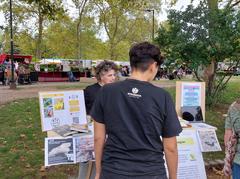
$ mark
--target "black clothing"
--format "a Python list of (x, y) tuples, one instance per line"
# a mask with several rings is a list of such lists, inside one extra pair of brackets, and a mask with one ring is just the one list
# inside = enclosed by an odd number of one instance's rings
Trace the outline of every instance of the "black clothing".
[(92, 85), (86, 87), (86, 89), (84, 89), (84, 95), (85, 101), (86, 111), (89, 116), (90, 112), (90, 111), (95, 100), (96, 96), (98, 92), (101, 87), (102, 86), (98, 84), (100, 83), (96, 83)]
[(102, 170), (101, 173), (100, 179), (167, 179), (167, 177), (164, 173), (164, 175), (150, 176), (132, 176), (122, 175), (114, 173), (107, 171)]
[(93, 119), (100, 123), (104, 123), (106, 128), (106, 132), (108, 136), (104, 149), (102, 161), (102, 170), (122, 175), (133, 176), (153, 176), (166, 175), (163, 156), (163, 143), (159, 136), (166, 137), (170, 137), (177, 136), (182, 130), (182, 129), (178, 120), (174, 105), (169, 94), (162, 89), (155, 86), (150, 83), (131, 79), (127, 79), (127, 80), (106, 85), (101, 88), (96, 99), (91, 112), (91, 115)]

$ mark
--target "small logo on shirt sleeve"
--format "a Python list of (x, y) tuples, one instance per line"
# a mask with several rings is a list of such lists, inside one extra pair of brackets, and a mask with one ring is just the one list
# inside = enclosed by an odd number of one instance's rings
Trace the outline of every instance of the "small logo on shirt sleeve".
[(127, 93), (129, 97), (138, 98), (143, 97), (139, 94), (137, 93), (139, 93), (139, 89), (135, 87), (133, 88), (132, 88), (131, 92), (133, 93), (128, 92), (130, 93)]

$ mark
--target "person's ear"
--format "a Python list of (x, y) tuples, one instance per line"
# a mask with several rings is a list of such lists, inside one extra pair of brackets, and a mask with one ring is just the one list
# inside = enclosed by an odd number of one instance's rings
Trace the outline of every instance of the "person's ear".
[(154, 62), (150, 64), (149, 69), (151, 72), (154, 72), (156, 67), (157, 67), (157, 62)]

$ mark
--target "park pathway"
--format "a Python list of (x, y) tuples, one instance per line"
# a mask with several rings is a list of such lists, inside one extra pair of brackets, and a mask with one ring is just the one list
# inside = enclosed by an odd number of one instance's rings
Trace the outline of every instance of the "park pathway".
[[(0, 106), (13, 101), (20, 99), (31, 98), (38, 97), (38, 92), (41, 91), (49, 91), (60, 90), (64, 90), (65, 86), (67, 89), (65, 90), (76, 89), (77, 89), (78, 85), (80, 90), (82, 86), (86, 86), (92, 83), (96, 82), (96, 80), (95, 79), (85, 78), (81, 78), (81, 82), (44, 82), (34, 83), (31, 85), (19, 85), (16, 90), (11, 90), (10, 91), (9, 86), (1, 86), (0, 84)], [(170, 87), (175, 87), (175, 82), (173, 81), (165, 80), (162, 80), (158, 81), (154, 81), (153, 84), (157, 86), (165, 88)]]

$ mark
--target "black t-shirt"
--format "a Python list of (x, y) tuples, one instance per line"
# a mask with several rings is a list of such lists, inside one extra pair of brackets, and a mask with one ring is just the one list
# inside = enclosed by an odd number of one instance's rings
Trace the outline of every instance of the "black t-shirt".
[(105, 124), (106, 130), (108, 137), (104, 149), (102, 161), (102, 169), (105, 170), (124, 175), (158, 175), (165, 174), (165, 171), (163, 155), (163, 145), (160, 136), (165, 137), (170, 137), (177, 136), (182, 130), (182, 129), (178, 120), (174, 105), (169, 94), (162, 89), (155, 86), (150, 83), (131, 79), (127, 79), (127, 80), (107, 85), (101, 88), (93, 106), (91, 113), (92, 118), (97, 122)]
[(84, 95), (85, 101), (86, 111), (89, 116), (90, 111), (95, 100), (96, 96), (98, 92), (101, 87), (102, 86), (98, 84), (100, 83), (96, 83), (92, 85), (86, 87), (86, 89), (84, 89)]

